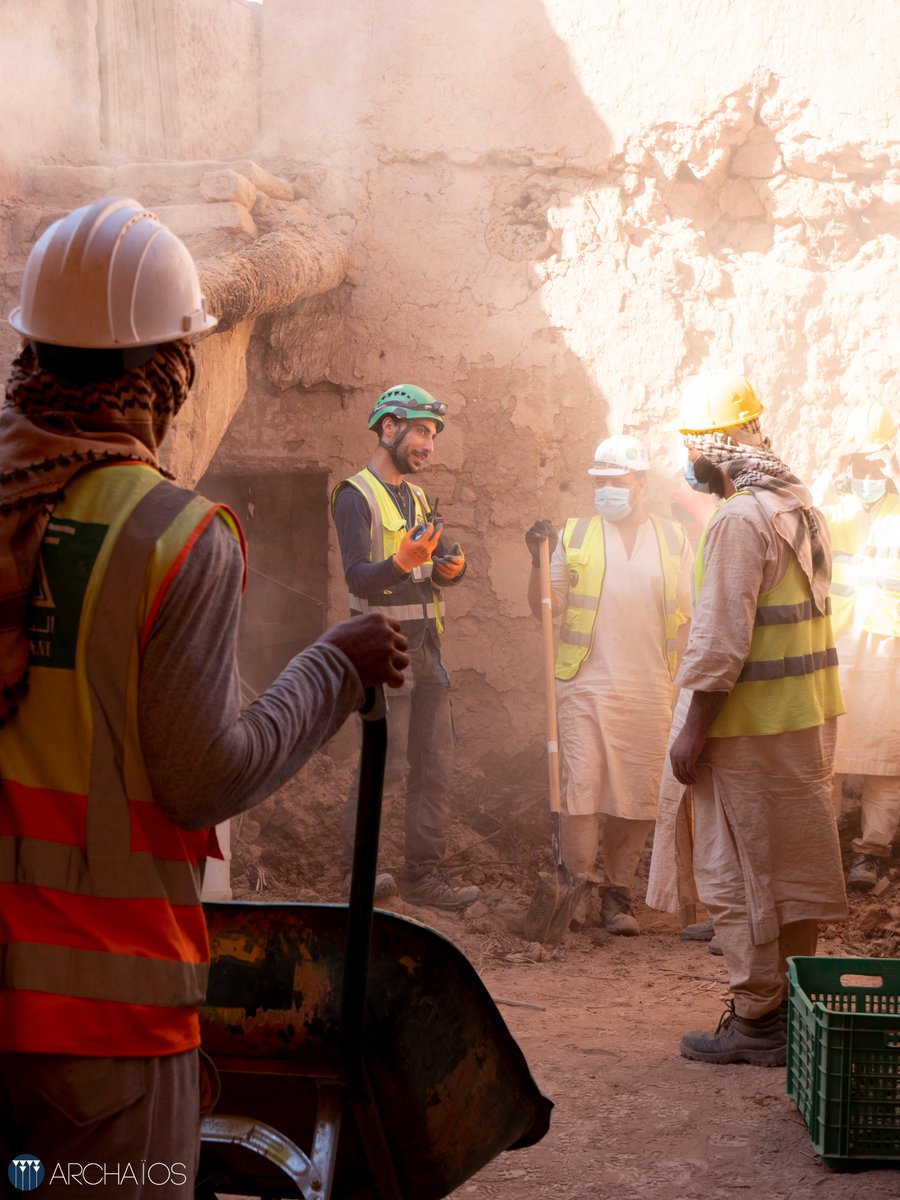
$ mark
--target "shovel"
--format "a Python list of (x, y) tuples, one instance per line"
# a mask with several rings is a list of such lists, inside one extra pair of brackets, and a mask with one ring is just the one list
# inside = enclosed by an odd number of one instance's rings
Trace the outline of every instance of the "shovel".
[(577, 906), (587, 884), (587, 877), (582, 874), (573, 876), (562, 861), (560, 845), (560, 782), (557, 723), (549, 542), (545, 540), (540, 543), (541, 603), (549, 778), (551, 842), (555, 871), (551, 874), (542, 872), (524, 921), (526, 939), (547, 944), (557, 944), (564, 939)]

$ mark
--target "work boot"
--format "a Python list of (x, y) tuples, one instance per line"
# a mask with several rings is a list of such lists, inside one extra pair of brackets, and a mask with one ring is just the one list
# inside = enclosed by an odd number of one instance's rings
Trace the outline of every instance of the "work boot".
[(405, 902), (419, 906), (428, 906), (448, 910), (459, 910), (467, 907), (479, 899), (481, 894), (480, 889), (474, 886), (455, 887), (444, 872), (436, 870), (420, 878), (412, 880), (400, 877), (400, 896)]
[(724, 956), (724, 951), (717, 937), (713, 936), (708, 945), (708, 951), (711, 955), (720, 956)]
[(608, 887), (603, 889), (601, 903), (601, 915), (604, 928), (611, 934), (622, 936), (638, 936), (639, 928), (632, 911), (630, 894), (628, 889), (619, 887)]
[(714, 936), (714, 930), (712, 920), (708, 920), (705, 922), (686, 926), (681, 929), (679, 935), (682, 939), (692, 941), (711, 942)]
[(720, 1020), (715, 1032), (711, 1034), (695, 1031), (689, 1032), (681, 1038), (680, 1049), (682, 1056), (693, 1060), (718, 1064), (746, 1063), (762, 1066), (783, 1066), (786, 1062), (787, 1050), (786, 1015), (781, 1006), (759, 1018), (745, 1018), (736, 1014), (733, 1000), (729, 1000), (727, 1009)]
[[(374, 894), (373, 898), (375, 902), (389, 898), (397, 894), (397, 885), (392, 875), (388, 873), (380, 873), (375, 876)], [(349, 900), (352, 876), (349, 872), (343, 876), (342, 885), (342, 896)]]
[(852, 860), (851, 867), (847, 877), (847, 886), (854, 890), (862, 892), (869, 892), (875, 887), (878, 881), (878, 858), (872, 855), (862, 854), (855, 854)]

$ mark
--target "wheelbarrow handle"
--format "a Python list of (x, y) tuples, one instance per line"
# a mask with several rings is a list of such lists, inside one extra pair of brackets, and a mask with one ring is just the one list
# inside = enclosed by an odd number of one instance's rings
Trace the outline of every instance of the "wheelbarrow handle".
[(386, 718), (386, 704), (383, 686), (378, 684), (377, 686), (365, 689), (365, 698), (360, 713), (362, 720), (369, 722)]
[(341, 1048), (345, 1069), (352, 1078), (358, 1078), (362, 1068), (362, 1043), (373, 914), (375, 884), (382, 806), (383, 783), (387, 749), (386, 704), (382, 686), (366, 689), (365, 703), (360, 711), (362, 719), (362, 743), (360, 757), (358, 800), (348, 916), (345, 963), (341, 1000)]

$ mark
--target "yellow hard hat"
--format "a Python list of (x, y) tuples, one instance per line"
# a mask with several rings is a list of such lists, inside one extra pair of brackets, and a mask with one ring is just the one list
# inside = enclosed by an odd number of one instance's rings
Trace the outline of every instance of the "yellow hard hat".
[(862, 454), (870, 454), (882, 449), (892, 441), (897, 432), (895, 423), (888, 412), (880, 403), (871, 402), (857, 407), (851, 415), (848, 425), (848, 431), (853, 453)]
[(711, 374), (699, 375), (688, 380), (682, 389), (682, 401), (676, 428), (683, 434), (712, 432), (743, 425), (762, 414), (763, 408), (748, 380), (743, 376), (728, 371)]

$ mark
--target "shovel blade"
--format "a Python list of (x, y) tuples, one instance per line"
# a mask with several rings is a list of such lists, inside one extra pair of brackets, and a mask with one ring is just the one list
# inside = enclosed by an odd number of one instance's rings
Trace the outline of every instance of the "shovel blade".
[(562, 867), (554, 874), (540, 873), (538, 884), (523, 923), (525, 936), (528, 940), (553, 945), (561, 943), (569, 930), (569, 926), (587, 883), (587, 877), (582, 874), (572, 876)]

